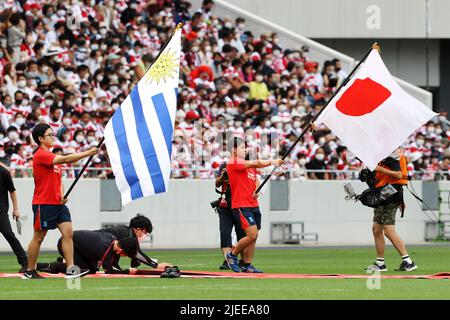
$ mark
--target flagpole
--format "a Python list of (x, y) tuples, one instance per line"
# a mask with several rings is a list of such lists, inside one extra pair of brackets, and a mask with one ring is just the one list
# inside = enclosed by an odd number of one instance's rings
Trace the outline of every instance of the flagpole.
[[(82, 175), (93, 158), (95, 156), (91, 155), (93, 156), (90, 156), (77, 176), (75, 180), (69, 188), (65, 195), (64, 195), (63, 199), (67, 199), (70, 193)], [(166, 42), (162, 48), (160, 50), (157, 56), (154, 60), (154, 62), (158, 60), (158, 59), (165, 49), (170, 42), (172, 38), (178, 30), (182, 28), (183, 24), (179, 23), (175, 28), (170, 37)], [(102, 138), (96, 147), (96, 148), (100, 148), (103, 143), (105, 139), (103, 136)], [(147, 68), (147, 69), (144, 73), (144, 74), (150, 69), (153, 64)]]
[[(291, 153), (294, 148), (312, 126), (312, 123), (316, 120), (329, 104), (333, 99), (340, 91), (349, 81), (354, 74), (358, 69), (361, 64), (365, 61), (374, 48), (375, 49), (380, 52), (380, 47), (376, 41), (359, 62), (353, 69), (336, 91), (333, 95), (327, 102), (325, 105), (317, 114), (308, 124), (294, 143), (283, 156), (282, 159), (283, 160)], [(270, 174), (269, 174), (255, 191), (255, 194), (258, 194), (262, 188), (267, 182), (278, 168), (276, 165), (272, 170)]]

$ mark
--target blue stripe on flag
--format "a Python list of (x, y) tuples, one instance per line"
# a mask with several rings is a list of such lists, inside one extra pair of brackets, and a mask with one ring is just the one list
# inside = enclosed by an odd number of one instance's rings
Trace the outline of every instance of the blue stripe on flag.
[(133, 107), (135, 117), (136, 127), (137, 132), (141, 146), (144, 156), (152, 181), (155, 193), (160, 193), (166, 191), (165, 187), (164, 180), (154, 146), (147, 124), (145, 120), (143, 109), (137, 85), (132, 91), (130, 95)]
[(122, 168), (127, 182), (130, 187), (131, 191), (131, 197), (133, 200), (142, 197), (143, 195), (141, 188), (131, 156), (131, 154), (127, 140), (127, 136), (124, 124), (123, 115), (120, 106), (115, 112), (112, 118), (112, 122), (113, 130), (116, 142), (119, 150), (119, 154)]
[(160, 123), (161, 129), (162, 129), (166, 144), (169, 155), (169, 159), (171, 158), (172, 142), (172, 138), (173, 130), (172, 123), (167, 105), (163, 93), (156, 95), (152, 97), (153, 104)]

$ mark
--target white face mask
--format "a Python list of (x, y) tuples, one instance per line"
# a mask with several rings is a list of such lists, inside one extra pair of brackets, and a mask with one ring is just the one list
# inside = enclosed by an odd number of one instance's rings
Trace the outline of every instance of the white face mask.
[(424, 144), (424, 140), (423, 139), (420, 139), (416, 140), (416, 142), (418, 146), (422, 146)]
[(71, 119), (69, 118), (64, 118), (63, 121), (64, 126), (69, 127), (72, 123)]
[(304, 158), (302, 158), (299, 160), (299, 164), (302, 166), (304, 166), (307, 162), (308, 161)]
[(271, 122), (270, 121), (266, 121), (265, 123), (265, 127), (268, 128), (272, 127), (271, 126)]
[(80, 135), (76, 137), (76, 141), (79, 143), (83, 142), (84, 140), (84, 136)]
[(19, 136), (18, 132), (14, 131), (11, 131), (8, 135), (9, 139), (13, 141), (17, 140), (19, 137)]
[(297, 129), (300, 128), (301, 124), (299, 121), (294, 121), (293, 124), (293, 128)]
[(20, 88), (24, 88), (26, 85), (26, 80), (21, 80), (17, 82), (18, 87)]
[(320, 146), (321, 145), (324, 145), (326, 141), (327, 140), (323, 137), (321, 138), (320, 138), (318, 142)]
[[(107, 34), (107, 29), (103, 28), (100, 29), (100, 34), (103, 36)], [(101, 46), (102, 50), (106, 50), (106, 45), (102, 46), (104, 45)]]
[(156, 31), (151, 31), (150, 34), (151, 37), (156, 37), (158, 34), (158, 32)]
[(146, 234), (141, 235), (143, 236), (138, 237), (138, 242), (142, 242), (146, 240), (147, 236)]
[(54, 101), (50, 99), (46, 99), (45, 101), (45, 105), (48, 107), (52, 105), (53, 105), (53, 103)]
[(427, 130), (427, 132), (431, 133), (435, 132), (435, 127), (428, 127)]
[(15, 122), (20, 128), (25, 122), (26, 121), (25, 118), (17, 118)]
[(318, 154), (317, 153), (316, 158), (318, 161), (323, 161), (324, 159), (324, 154)]
[(261, 75), (257, 75), (255, 78), (256, 81), (258, 82), (262, 82), (263, 80), (263, 76)]
[(437, 135), (441, 135), (443, 131), (442, 129), (436, 129), (435, 132)]
[(93, 136), (88, 136), (86, 139), (88, 143), (92, 143), (95, 139), (95, 137)]

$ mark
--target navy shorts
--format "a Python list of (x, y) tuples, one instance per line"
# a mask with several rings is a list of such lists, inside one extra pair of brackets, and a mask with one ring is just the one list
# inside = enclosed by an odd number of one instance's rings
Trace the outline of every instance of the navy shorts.
[(71, 222), (71, 218), (69, 210), (66, 205), (32, 205), (34, 216), (34, 231), (40, 231), (51, 230), (56, 229), (59, 224), (65, 222)]
[(261, 228), (261, 213), (259, 207), (240, 207), (242, 208), (233, 209), (233, 214), (235, 217), (240, 223), (240, 225), (241, 229), (245, 231), (248, 227), (256, 225), (258, 230), (262, 229)]

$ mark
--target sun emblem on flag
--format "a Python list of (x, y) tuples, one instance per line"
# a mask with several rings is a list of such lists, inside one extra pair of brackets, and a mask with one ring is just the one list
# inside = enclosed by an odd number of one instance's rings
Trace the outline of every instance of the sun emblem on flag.
[(161, 54), (161, 55), (153, 64), (144, 76), (145, 83), (152, 83), (154, 80), (158, 85), (162, 81), (166, 82), (167, 79), (172, 79), (176, 74), (178, 70), (179, 66), (178, 60), (179, 60), (176, 56), (176, 52), (171, 52), (169, 48), (169, 50)]

